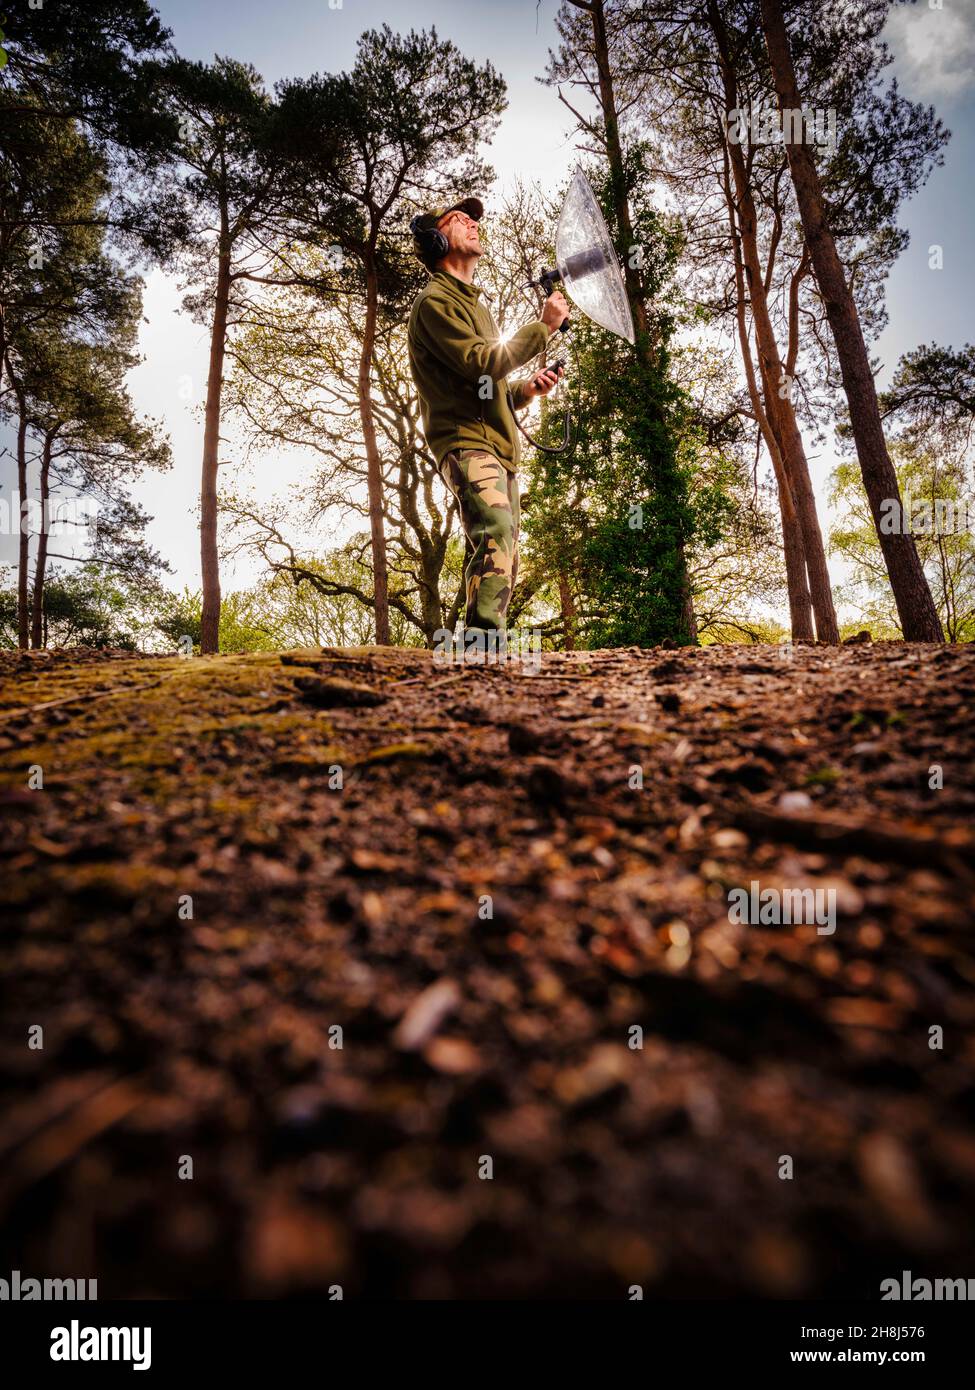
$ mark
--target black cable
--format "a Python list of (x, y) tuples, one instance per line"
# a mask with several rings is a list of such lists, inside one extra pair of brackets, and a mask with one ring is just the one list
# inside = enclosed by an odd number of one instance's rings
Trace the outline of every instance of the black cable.
[(563, 412), (563, 440), (559, 446), (547, 446), (534, 439), (526, 429), (521, 424), (516, 413), (510, 389), (507, 389), (507, 395), (508, 403), (517, 427), (521, 433), (533, 447), (548, 454), (561, 454), (573, 446), (571, 414), (567, 405)]

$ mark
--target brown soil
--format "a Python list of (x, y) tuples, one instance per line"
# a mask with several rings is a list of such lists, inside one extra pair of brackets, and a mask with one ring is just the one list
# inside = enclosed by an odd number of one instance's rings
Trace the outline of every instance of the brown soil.
[[(438, 669), (428, 653), (371, 649), (181, 660), (84, 653), (4, 654), (0, 730), (3, 885), (14, 925), (5, 931), (0, 1148), (0, 1268), (38, 1277), (98, 1277), (100, 1298), (298, 1295), (429, 1297), (625, 1297), (634, 1283), (653, 1296), (875, 1297), (885, 1276), (973, 1277), (971, 1218), (975, 1188), (975, 968), (971, 948), (975, 882), (975, 655), (971, 649), (879, 644), (826, 649), (723, 648), (544, 655), (541, 669)], [(729, 921), (729, 890), (750, 886), (835, 890), (836, 929)], [(31, 1026), (43, 1026), (43, 1049), (27, 1046)]]

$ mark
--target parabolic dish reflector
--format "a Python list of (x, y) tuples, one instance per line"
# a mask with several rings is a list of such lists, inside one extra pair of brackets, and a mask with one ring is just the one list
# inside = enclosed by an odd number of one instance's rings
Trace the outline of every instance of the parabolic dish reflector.
[(634, 329), (621, 268), (596, 198), (584, 174), (577, 170), (573, 176), (557, 225), (555, 246), (557, 266), (563, 285), (583, 313), (596, 323), (634, 344)]

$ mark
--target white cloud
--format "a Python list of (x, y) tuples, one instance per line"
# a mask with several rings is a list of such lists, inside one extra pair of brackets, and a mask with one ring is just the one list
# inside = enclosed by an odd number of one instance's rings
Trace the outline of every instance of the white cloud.
[(884, 32), (895, 57), (895, 69), (906, 96), (930, 102), (958, 97), (975, 87), (975, 0), (942, 0), (942, 8), (932, 8), (928, 0), (917, 0), (916, 4), (899, 6), (892, 13)]

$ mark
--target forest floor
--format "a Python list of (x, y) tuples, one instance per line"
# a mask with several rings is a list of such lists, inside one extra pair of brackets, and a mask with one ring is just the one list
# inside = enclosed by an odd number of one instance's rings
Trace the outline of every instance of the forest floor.
[[(38, 1277), (98, 1277), (99, 1298), (322, 1295), (338, 1283), (347, 1297), (589, 1297), (746, 1295), (877, 1298), (884, 1277), (975, 1277), (975, 958), (975, 650), (895, 644), (546, 654), (536, 675), (523, 666), (444, 669), (428, 653), (368, 648), (181, 660), (79, 652), (1, 656), (0, 741), (6, 1007), (0, 1049), (0, 1268)], [(728, 893), (751, 886), (821, 890), (836, 918), (781, 925), (732, 921)]]

